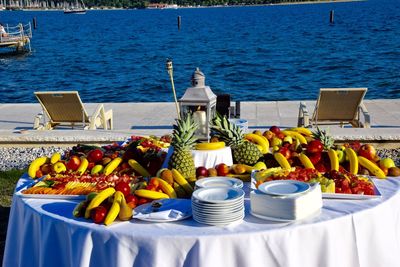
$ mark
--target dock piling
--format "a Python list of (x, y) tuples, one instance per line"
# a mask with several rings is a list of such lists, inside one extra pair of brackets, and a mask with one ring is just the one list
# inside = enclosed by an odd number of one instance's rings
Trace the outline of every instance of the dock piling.
[(177, 22), (178, 30), (180, 30), (181, 26), (181, 16), (178, 16), (177, 18)]
[(330, 13), (330, 23), (333, 24), (334, 22), (334, 10), (331, 10)]

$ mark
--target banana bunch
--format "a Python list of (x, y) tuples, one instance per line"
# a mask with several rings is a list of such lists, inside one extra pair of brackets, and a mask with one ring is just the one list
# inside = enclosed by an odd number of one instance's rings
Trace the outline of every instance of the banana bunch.
[(256, 134), (252, 133), (248, 133), (250, 134), (245, 134), (244, 138), (249, 141), (256, 144), (261, 152), (264, 154), (268, 153), (269, 151), (269, 142), (267, 138), (261, 135)]
[(118, 191), (111, 187), (106, 189), (105, 189), (99, 193), (90, 193), (85, 200), (77, 204), (73, 211), (73, 217), (84, 217), (89, 220), (92, 210), (98, 207), (105, 201), (108, 199), (112, 199), (112, 204), (105, 217), (103, 222), (105, 225), (109, 225), (114, 222), (117, 217), (122, 221), (128, 220), (132, 217), (133, 211), (126, 202), (125, 198), (122, 192)]
[(195, 145), (195, 149), (198, 150), (215, 150), (220, 149), (225, 147), (225, 142), (219, 141), (221, 142), (208, 142), (196, 143)]

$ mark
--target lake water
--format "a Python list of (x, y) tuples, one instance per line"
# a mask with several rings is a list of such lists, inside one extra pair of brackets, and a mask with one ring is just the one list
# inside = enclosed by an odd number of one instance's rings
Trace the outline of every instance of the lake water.
[[(190, 84), (190, 77), (197, 66), (206, 74), (206, 83), (216, 93), (230, 93), (233, 99), (243, 101), (316, 99), (320, 87), (368, 87), (367, 99), (400, 98), (400, 0), (372, 0), (364, 2), (358, 2), (250, 7), (209, 8), (146, 10), (90, 11), (83, 15), (66, 15), (59, 11), (0, 11), (0, 21), (7, 24), (26, 23), (37, 17), (38, 29), (33, 32), (32, 54), (20, 57), (0, 56), (0, 103), (37, 102), (32, 92), (44, 90), (78, 90), (84, 102), (140, 102), (173, 101), (173, 95), (165, 65), (167, 57), (173, 60), (175, 85), (179, 99)], [(334, 10), (335, 24), (329, 24), (329, 11)], [(182, 28), (177, 30), (177, 16), (182, 17)]]

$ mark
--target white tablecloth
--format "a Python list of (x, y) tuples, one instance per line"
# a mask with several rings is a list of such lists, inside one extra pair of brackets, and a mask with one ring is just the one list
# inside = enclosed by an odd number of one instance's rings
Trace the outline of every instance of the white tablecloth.
[[(194, 161), (196, 168), (202, 166), (208, 168), (214, 168), (217, 164), (224, 163), (229, 166), (233, 165), (232, 152), (230, 146), (215, 150), (193, 150), (191, 151)], [(168, 153), (164, 162), (162, 168), (167, 168), (169, 160), (173, 152), (173, 147), (169, 147)]]
[(74, 218), (71, 213), (78, 201), (33, 199), (14, 196), (9, 222), (3, 266), (7, 267), (28, 266), (97, 266), (208, 266), (253, 266), (352, 266), (399, 266), (400, 238), (400, 177), (375, 181), (382, 195), (382, 199), (366, 200), (331, 200), (325, 199), (322, 213), (318, 216), (298, 222), (286, 223), (265, 221), (249, 215), (249, 200), (245, 199), (246, 209), (246, 217), (241, 223), (224, 227), (216, 227), (199, 224), (191, 219), (173, 223), (152, 223), (135, 220), (115, 223), (110, 226), (97, 225), (87, 220)]

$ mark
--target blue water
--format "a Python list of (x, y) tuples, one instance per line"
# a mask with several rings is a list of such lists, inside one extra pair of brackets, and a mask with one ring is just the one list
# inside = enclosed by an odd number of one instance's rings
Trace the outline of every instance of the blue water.
[[(33, 17), (37, 17), (38, 27), (32, 40), (33, 54), (20, 57), (0, 57), (0, 103), (37, 102), (32, 92), (43, 90), (79, 90), (84, 102), (140, 102), (173, 101), (173, 95), (165, 66), (166, 58), (172, 58), (174, 66), (174, 78), (178, 99), (190, 85), (190, 77), (197, 66), (206, 74), (206, 83), (216, 93), (231, 93), (233, 100), (245, 101), (316, 99), (320, 87), (368, 87), (367, 99), (400, 98), (400, 0), (371, 0), (364, 2), (358, 2), (300, 5), (162, 10), (89, 11), (86, 15), (66, 15), (59, 11), (26, 12), (0, 12), (0, 22), (12, 24), (32, 21)], [(329, 10), (335, 11), (335, 22), (332, 26), (329, 21)], [(177, 29), (177, 16), (183, 17), (181, 30)]]

